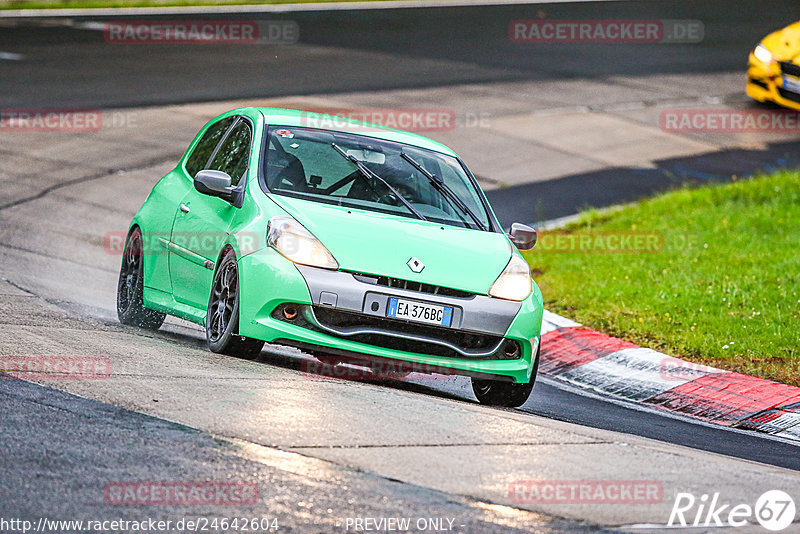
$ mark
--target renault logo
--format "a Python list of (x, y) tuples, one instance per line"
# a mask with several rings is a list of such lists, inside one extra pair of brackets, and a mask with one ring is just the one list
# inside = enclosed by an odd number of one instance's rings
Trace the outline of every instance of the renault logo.
[(420, 273), (426, 267), (417, 257), (413, 257), (408, 260), (407, 264), (412, 271), (416, 273)]

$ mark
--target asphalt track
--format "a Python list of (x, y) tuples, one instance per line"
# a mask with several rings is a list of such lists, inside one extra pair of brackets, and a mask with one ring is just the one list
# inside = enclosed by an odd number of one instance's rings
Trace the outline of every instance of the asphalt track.
[[(569, 81), (584, 89), (575, 103), (592, 107), (596, 101), (593, 84), (605, 83), (614, 89), (614, 102), (636, 100), (642, 85), (631, 80), (648, 76), (654, 84), (668, 76), (686, 80), (686, 89), (713, 95), (726, 85), (722, 79), (715, 83), (714, 75), (743, 70), (748, 52), (761, 37), (795, 17), (791, 1), (742, 2), (669, 0), (656, 2), (587, 2), (478, 7), (278, 13), (170, 16), (169, 20), (223, 20), (292, 21), (298, 25), (299, 45), (107, 45), (104, 40), (101, 23), (109, 17), (23, 20), (8, 19), (0, 32), (0, 51), (26, 57), (24, 61), (0, 60), (0, 109), (68, 107), (96, 109), (300, 95), (407, 89), (465, 84)], [(524, 184), (489, 193), (503, 223), (532, 219), (527, 199), (536, 198), (543, 208), (538, 220), (563, 217), (586, 205), (603, 206), (639, 198), (682, 182), (717, 180), (796, 163), (794, 142), (775, 142), (756, 149), (733, 147), (700, 156), (665, 158), (649, 169), (607, 168), (576, 172), (565, 168), (560, 179)], [(557, 44), (521, 45), (508, 39), (509, 20), (542, 18), (557, 19), (670, 19), (702, 21), (704, 32), (703, 41), (691, 44)], [(558, 102), (562, 96), (556, 91), (530, 94), (531, 105)], [(679, 85), (663, 89), (679, 101)], [(705, 76), (700, 89), (692, 78), (697, 75)], [(120, 19), (149, 20), (143, 16), (127, 16)], [(477, 104), (470, 112), (480, 114), (484, 110)]]
[[(722, 1), (700, 2), (670, 0), (657, 2), (592, 2), (401, 10), (309, 12), (212, 16), (170, 16), (170, 19), (292, 20), (299, 26), (300, 44), (321, 47), (314, 49), (278, 46), (204, 45), (200, 47), (123, 45), (105, 46), (102, 31), (81, 31), (71, 27), (60, 27), (57, 20), (39, 21), (44, 27), (23, 26), (6, 28), (0, 34), (0, 50), (29, 55), (35, 62), (3, 62), (2, 107), (49, 107), (56, 103), (69, 107), (121, 107), (319, 93), (348, 92), (512, 80), (593, 79), (619, 75), (708, 73), (741, 69), (751, 48), (768, 32), (782, 26), (796, 14), (791, 2), (772, 1), (731, 3)], [(701, 43), (680, 45), (646, 44), (546, 44), (523, 46), (508, 39), (508, 23), (513, 20), (545, 17), (552, 19), (688, 19), (702, 21), (705, 35)], [(122, 19), (144, 20), (148, 17), (129, 16)], [(366, 55), (385, 54), (383, 61)]]
[[(642, 517), (665, 517), (637, 510), (588, 511), (530, 507), (527, 515), (516, 508), (488, 513), (477, 502), (502, 502), (503, 486), (517, 474), (569, 477), (661, 477), (668, 489), (749, 486), (759, 489), (790, 486), (798, 479), (768, 465), (800, 471), (798, 446), (635, 409), (540, 381), (527, 405), (516, 411), (477, 408), (464, 380), (421, 377), (376, 384), (307, 379), (298, 370), (305, 358), (295, 351), (267, 350), (256, 364), (217, 358), (203, 351), (199, 331), (173, 320), (162, 334), (149, 335), (115, 325), (112, 296), (116, 258), (97, 258), (97, 229), (124, 226), (146, 193), (156, 171), (183, 142), (169, 139), (170, 124), (159, 124), (150, 144), (138, 139), (127, 156), (118, 152), (109, 163), (99, 161), (102, 151), (86, 150), (100, 174), (136, 163), (148, 174), (119, 184), (80, 182), (47, 193), (12, 156), (21, 141), (0, 138), (7, 175), (3, 188), (15, 202), (2, 210), (2, 297), (11, 311), (3, 319), (10, 336), (0, 344), (2, 355), (87, 350), (110, 354), (121, 376), (107, 385), (57, 383), (58, 388), (103, 402), (98, 403), (15, 381), (1, 382), (4, 404), (2, 469), (10, 483), (2, 485), (3, 514), (34, 517), (49, 509), (66, 517), (97, 501), (97, 481), (212, 478), (228, 473), (260, 477), (259, 487), (280, 488), (254, 513), (279, 515), (299, 532), (312, 521), (320, 530), (341, 525), (341, 517), (412, 510), (417, 515), (449, 515), (463, 518), (464, 532), (538, 528), (556, 531), (628, 526)], [(52, 23), (16, 22), (0, 29), (0, 51), (24, 55), (25, 61), (0, 60), (0, 109), (51, 107), (117, 108), (279, 96), (422, 88), (462, 84), (569, 80), (579, 85), (617, 77), (663, 75), (682, 77), (741, 69), (746, 52), (763, 34), (793, 18), (792, 6), (784, 2), (747, 3), (730, 10), (724, 2), (629, 2), (345, 13), (299, 13), (268, 16), (296, 20), (301, 30), (301, 46), (204, 46), (106, 47), (100, 32)], [(734, 149), (696, 158), (676, 158), (656, 170), (604, 169), (489, 192), (503, 221), (519, 218), (518, 198), (540, 198), (552, 216), (568, 215), (584, 205), (614, 204), (674, 185), (675, 168), (707, 169), (714, 180), (733, 172), (745, 174), (797, 151), (789, 141), (756, 150)], [(535, 18), (541, 9), (550, 18), (674, 18), (703, 20), (707, 37), (698, 45), (556, 45), (533, 49), (510, 44), (504, 37), (509, 19)], [(475, 449), (475, 455), (455, 455), (483, 477), (490, 477), (485, 455), (508, 459), (537, 440), (515, 423), (547, 436), (566, 430), (605, 450), (598, 455), (589, 445), (564, 462), (558, 448), (570, 448), (572, 434), (543, 440), (535, 454), (548, 456), (549, 468), (538, 461), (515, 473), (495, 473), (495, 486), (464, 476), (465, 466), (451, 483), (432, 465), (408, 473), (402, 465), (431, 456), (446, 464), (426, 438), (445, 448)], [(302, 455), (293, 471), (274, 458), (259, 463), (274, 471), (260, 472), (213, 436), (220, 435)], [(292, 418), (320, 424), (318, 429), (279, 428)], [(24, 174), (31, 189), (17, 201), (14, 178)], [(68, 476), (68, 489), (60, 493), (49, 471)], [(596, 465), (603, 457), (610, 464), (595, 471), (570, 468), (563, 464)], [(258, 408), (273, 403), (285, 411), (283, 416), (260, 414)], [(349, 486), (350, 494), (329, 496), (331, 484)], [(452, 420), (470, 424), (484, 431), (472, 435)], [(445, 435), (417, 428), (422, 418)], [(371, 451), (400, 446), (381, 460)], [(297, 503), (298, 494), (314, 504), (304, 511)], [(399, 436), (389, 429), (389, 415), (397, 419)], [(97, 513), (119, 513), (99, 503)], [(514, 445), (506, 455), (490, 448)], [(323, 424), (318, 414), (327, 414), (333, 421)], [(57, 435), (61, 448), (47, 444)], [(632, 88), (619, 82), (620, 95)], [(662, 470), (646, 471), (654, 461)], [(392, 407), (383, 415), (375, 406)], [(752, 497), (741, 488), (736, 496)], [(414, 447), (428, 451), (413, 456)]]

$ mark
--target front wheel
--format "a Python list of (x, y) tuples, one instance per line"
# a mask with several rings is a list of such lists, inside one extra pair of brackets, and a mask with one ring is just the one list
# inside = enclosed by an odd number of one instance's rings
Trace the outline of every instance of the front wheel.
[(128, 236), (124, 249), (117, 289), (117, 310), (119, 320), (122, 324), (156, 330), (162, 325), (165, 319), (165, 314), (144, 307), (143, 303), (144, 269), (144, 251), (142, 233), (137, 226)]
[(539, 344), (535, 358), (536, 358), (530, 381), (524, 384), (496, 380), (471, 378), (473, 391), (478, 400), (481, 404), (493, 406), (510, 407), (514, 408), (522, 406), (526, 402), (530, 395), (534, 386), (539, 364), (540, 348)]
[(206, 317), (206, 333), (207, 345), (212, 352), (241, 357), (247, 359), (254, 359), (259, 355), (264, 344), (261, 340), (253, 339), (238, 335), (239, 321), (239, 283), (238, 266), (234, 252), (230, 249), (224, 255), (215, 274)]

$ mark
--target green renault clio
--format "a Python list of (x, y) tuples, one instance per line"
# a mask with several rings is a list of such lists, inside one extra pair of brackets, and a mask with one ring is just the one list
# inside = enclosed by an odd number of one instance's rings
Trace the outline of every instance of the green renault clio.
[(519, 250), (531, 249), (537, 240), (534, 229), (515, 222), (508, 235), (502, 229), (474, 177), (452, 149), (419, 135), (341, 117), (272, 108), (241, 108), (217, 116), (201, 130), (175, 168), (159, 180), (132, 221), (126, 238), (117, 294), (118, 315), (121, 323), (157, 330), (168, 313), (205, 326), (208, 347), (215, 352), (254, 359), (266, 342), (297, 347), (328, 363), (371, 367), (392, 362), (412, 372), (469, 375), (477, 399), (483, 404), (520, 407), (530, 396), (538, 368), (543, 299)]

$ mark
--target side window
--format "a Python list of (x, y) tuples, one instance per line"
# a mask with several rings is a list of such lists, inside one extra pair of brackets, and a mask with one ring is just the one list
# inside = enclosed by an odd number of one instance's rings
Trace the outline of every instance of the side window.
[(251, 129), (249, 123), (244, 120), (240, 120), (228, 136), (223, 145), (221, 146), (209, 168), (215, 170), (223, 171), (231, 176), (233, 186), (238, 185), (241, 179), (246, 173), (249, 161), (252, 136)]
[(189, 176), (193, 178), (199, 171), (204, 169), (215, 148), (235, 119), (235, 117), (229, 117), (218, 122), (210, 127), (203, 136), (196, 146), (194, 150), (187, 160), (186, 167)]

